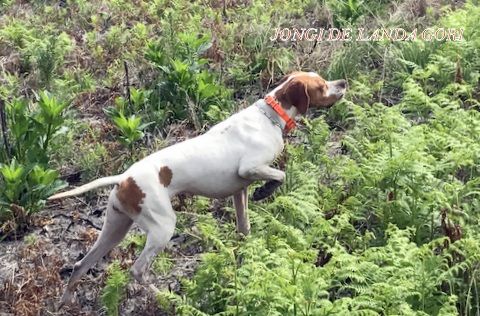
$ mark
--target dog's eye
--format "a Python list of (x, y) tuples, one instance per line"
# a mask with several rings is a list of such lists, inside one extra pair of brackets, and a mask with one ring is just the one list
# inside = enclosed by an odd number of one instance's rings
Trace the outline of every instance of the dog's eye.
[(322, 93), (326, 93), (324, 92), (328, 89), (326, 89), (326, 85), (325, 84), (321, 84), (318, 86), (318, 90)]

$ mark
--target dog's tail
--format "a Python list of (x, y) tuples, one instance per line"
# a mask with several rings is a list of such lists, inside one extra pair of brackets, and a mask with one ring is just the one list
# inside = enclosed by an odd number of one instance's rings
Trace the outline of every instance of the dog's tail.
[(105, 186), (118, 183), (122, 180), (122, 175), (114, 175), (116, 176), (111, 176), (98, 179), (71, 190), (53, 195), (47, 198), (50, 200), (58, 199), (66, 197), (75, 196), (91, 190), (96, 188)]

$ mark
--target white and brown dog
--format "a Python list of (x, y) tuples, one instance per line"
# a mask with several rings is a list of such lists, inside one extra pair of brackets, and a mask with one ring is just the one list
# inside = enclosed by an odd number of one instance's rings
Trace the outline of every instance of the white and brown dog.
[(76, 263), (62, 299), (62, 304), (71, 300), (75, 285), (81, 276), (123, 239), (134, 220), (147, 235), (145, 247), (131, 269), (132, 274), (139, 282), (157, 253), (164, 248), (174, 233), (176, 222), (176, 215), (171, 205), (170, 199), (181, 192), (215, 198), (233, 196), (238, 232), (248, 235), (250, 228), (247, 212), (247, 188), (254, 180), (266, 180), (266, 184), (254, 191), (253, 200), (259, 200), (268, 196), (284, 181), (285, 173), (269, 166), (282, 151), (284, 146), (282, 135), (295, 126), (294, 118), (300, 114), (305, 114), (309, 107), (330, 107), (346, 93), (346, 80), (326, 81), (316, 73), (295, 72), (283, 78), (278, 86), (265, 97), (211, 128), (207, 133), (171, 146), (152, 154), (137, 162), (122, 174), (98, 179), (70, 191), (53, 195), (50, 200), (76, 195), (103, 186), (116, 184), (109, 196), (103, 228), (95, 244), (85, 257)]

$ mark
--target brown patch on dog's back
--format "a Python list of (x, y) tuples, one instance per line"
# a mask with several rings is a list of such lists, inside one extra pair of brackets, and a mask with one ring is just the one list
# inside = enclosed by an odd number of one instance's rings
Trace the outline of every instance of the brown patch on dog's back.
[(159, 179), (161, 184), (165, 187), (167, 187), (171, 182), (171, 181), (173, 174), (171, 169), (167, 166), (164, 166), (160, 168), (159, 175)]
[(141, 189), (136, 183), (132, 177), (130, 177), (125, 180), (119, 183), (118, 189), (116, 194), (118, 199), (122, 204), (124, 208), (131, 212), (138, 215), (141, 211), (141, 207), (140, 205), (145, 197), (145, 193)]

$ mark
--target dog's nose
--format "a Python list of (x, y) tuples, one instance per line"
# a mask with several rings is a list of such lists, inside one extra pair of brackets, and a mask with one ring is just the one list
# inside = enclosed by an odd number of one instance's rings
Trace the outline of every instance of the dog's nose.
[(342, 89), (346, 89), (347, 87), (347, 81), (343, 79), (342, 80), (338, 80), (337, 86)]

